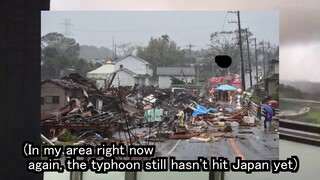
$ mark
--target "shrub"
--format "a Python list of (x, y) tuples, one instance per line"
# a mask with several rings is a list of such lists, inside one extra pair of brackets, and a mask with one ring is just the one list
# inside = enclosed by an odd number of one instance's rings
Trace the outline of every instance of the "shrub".
[(69, 130), (67, 130), (57, 138), (59, 139), (57, 140), (65, 142), (72, 141), (74, 140), (74, 138), (72, 134)]

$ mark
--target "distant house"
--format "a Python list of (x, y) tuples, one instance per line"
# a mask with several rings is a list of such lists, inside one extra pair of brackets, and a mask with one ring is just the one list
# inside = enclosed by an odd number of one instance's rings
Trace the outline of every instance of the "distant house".
[(109, 60), (109, 61), (105, 62), (107, 63), (98, 68), (94, 70), (87, 73), (87, 77), (95, 81), (96, 86), (99, 88), (104, 88), (109, 77), (111, 73), (115, 71), (115, 67), (113, 62)]
[(279, 75), (279, 60), (277, 59), (273, 59), (269, 61), (269, 72), (268, 70), (269, 75), (275, 75), (273, 74), (278, 75)]
[(152, 77), (153, 73), (151, 64), (146, 61), (142, 59), (132, 55), (129, 55), (115, 60), (115, 71), (110, 74), (116, 73), (116, 75), (113, 81), (112, 85), (116, 87), (119, 85), (122, 86), (133, 86), (136, 84), (142, 84), (147, 86), (150, 85), (150, 78)]
[(163, 89), (168, 88), (171, 86), (171, 78), (172, 76), (188, 83), (190, 83), (195, 80), (195, 69), (191, 67), (157, 67), (157, 74), (159, 78), (158, 81), (159, 88)]
[[(46, 80), (41, 82), (41, 115), (43, 115), (51, 113), (60, 111), (61, 108), (67, 105), (69, 101), (73, 98), (80, 98), (85, 90), (89, 94), (89, 99), (91, 94), (92, 93), (96, 93), (96, 89), (92, 85), (91, 83), (81, 76), (79, 74), (73, 73), (61, 79), (52, 79)], [(91, 102), (95, 105), (97, 103), (96, 99), (91, 98)]]
[(269, 61), (269, 65), (268, 76), (266, 77), (266, 81), (265, 85), (266, 85), (265, 89), (267, 90), (267, 94), (270, 95), (274, 95), (276, 92), (276, 87), (278, 86), (279, 80), (279, 60), (277, 59), (273, 59)]

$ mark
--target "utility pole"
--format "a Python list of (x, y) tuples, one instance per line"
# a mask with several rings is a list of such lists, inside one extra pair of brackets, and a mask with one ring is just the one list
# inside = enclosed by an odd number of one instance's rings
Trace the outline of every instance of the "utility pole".
[(188, 46), (189, 48), (189, 58), (191, 59), (192, 58), (191, 53), (192, 46), (193, 47), (195, 46), (190, 43)]
[(244, 65), (243, 58), (242, 44), (241, 35), (241, 26), (240, 17), (240, 13), (241, 12), (237, 11), (238, 21), (239, 37), (240, 54), (241, 60), (240, 58), (241, 62), (241, 69), (242, 85), (242, 90), (244, 91), (246, 90), (245, 83)]
[(197, 72), (198, 76), (197, 81), (197, 86), (198, 94), (197, 92), (198, 96), (199, 98), (200, 90), (200, 82), (199, 77), (200, 79), (200, 73), (199, 75), (200, 71), (200, 62), (198, 62), (198, 74)]
[(269, 63), (270, 59), (270, 55), (271, 49), (270, 41), (268, 39), (268, 43), (267, 46), (268, 44), (267, 48), (268, 47), (266, 55), (267, 61), (267, 76), (268, 76), (270, 68), (270, 64)]
[(114, 35), (113, 37), (112, 46), (114, 59), (115, 62), (115, 51), (114, 46), (115, 48), (114, 39)]
[(264, 44), (264, 40), (262, 40), (262, 44), (263, 56), (262, 62), (263, 66), (263, 77), (265, 78), (266, 69), (265, 68), (265, 53)]
[(117, 57), (117, 53), (116, 52), (117, 46), (115, 42), (114, 48), (115, 52), (114, 50), (115, 54), (115, 60)]
[[(236, 13), (238, 18), (237, 24), (238, 23), (239, 39), (240, 54), (240, 58), (241, 64), (240, 62), (241, 68), (241, 76), (242, 86), (242, 90), (244, 91), (246, 90), (245, 83), (245, 77), (244, 68), (243, 55), (242, 44), (241, 29), (240, 14), (240, 12), (238, 11), (228, 11), (228, 13)], [(235, 22), (230, 22), (233, 23)]]
[(246, 28), (246, 35), (247, 45), (248, 55), (249, 67), (249, 71), (250, 83), (250, 87), (252, 87), (252, 71), (251, 67), (250, 52), (249, 42), (248, 35), (248, 28)]
[(259, 80), (258, 73), (258, 58), (257, 53), (256, 42), (256, 38), (254, 38), (255, 44), (255, 56), (256, 70), (256, 78), (257, 84)]

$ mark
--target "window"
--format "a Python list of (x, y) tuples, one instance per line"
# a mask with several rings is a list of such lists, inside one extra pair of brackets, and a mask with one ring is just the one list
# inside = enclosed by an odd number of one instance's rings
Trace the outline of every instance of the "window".
[(59, 104), (60, 102), (60, 97), (58, 96), (46, 96), (46, 103), (51, 104)]
[(46, 96), (46, 103), (50, 103), (51, 105), (52, 101), (52, 96)]
[(41, 105), (42, 105), (46, 104), (44, 103), (45, 101), (44, 97), (41, 97)]
[(121, 63), (120, 68), (123, 68), (123, 65)]
[(53, 96), (52, 98), (53, 104), (59, 104), (60, 103), (59, 98), (59, 96)]

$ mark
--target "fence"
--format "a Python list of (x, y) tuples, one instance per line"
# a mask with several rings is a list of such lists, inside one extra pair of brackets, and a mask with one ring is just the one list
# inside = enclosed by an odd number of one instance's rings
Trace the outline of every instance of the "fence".
[[(249, 116), (260, 117), (260, 116), (262, 112), (262, 108), (257, 104), (253, 102), (251, 102), (251, 105), (249, 109)], [(279, 114), (279, 109), (275, 109), (276, 116), (280, 115)]]

